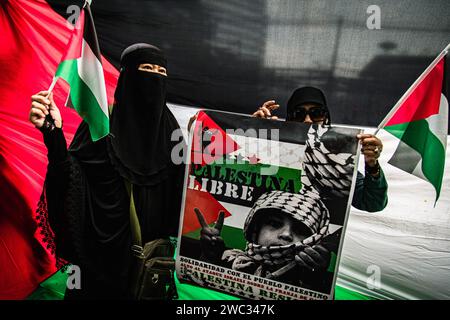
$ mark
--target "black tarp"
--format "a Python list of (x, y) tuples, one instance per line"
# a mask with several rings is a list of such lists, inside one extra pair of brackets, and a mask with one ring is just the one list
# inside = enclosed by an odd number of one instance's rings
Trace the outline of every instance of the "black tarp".
[[(369, 30), (366, 23), (370, 15), (367, 10), (375, 1), (357, 0), (295, 0), (275, 1), (263, 0), (183, 1), (93, 0), (92, 9), (103, 54), (117, 67), (121, 51), (131, 43), (146, 42), (159, 46), (167, 52), (169, 63), (169, 101), (180, 104), (245, 113), (251, 113), (265, 100), (276, 99), (282, 106), (281, 117), (290, 94), (297, 86), (312, 85), (322, 88), (326, 92), (334, 123), (376, 126), (406, 90), (434, 58), (450, 41), (450, 2), (446, 0), (376, 0), (380, 10), (381, 30)], [(66, 18), (71, 15), (65, 11), (69, 5), (82, 4), (82, 1), (50, 0), (52, 7)]]

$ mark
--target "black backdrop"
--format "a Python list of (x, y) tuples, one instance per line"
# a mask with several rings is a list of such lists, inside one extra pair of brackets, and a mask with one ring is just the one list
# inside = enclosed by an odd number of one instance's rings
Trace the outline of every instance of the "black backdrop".
[[(166, 51), (169, 62), (169, 101), (187, 105), (245, 113), (251, 113), (263, 102), (273, 98), (283, 105), (279, 115), (284, 116), (285, 104), (294, 88), (305, 85), (316, 85), (326, 92), (334, 123), (376, 126), (405, 91), (435, 57), (450, 41), (450, 1), (446, 0), (314, 0), (291, 0), (279, 1), (259, 0), (187, 1), (93, 0), (92, 8), (102, 52), (117, 68), (121, 51), (131, 43), (146, 42), (157, 45)], [(381, 30), (368, 30), (366, 23), (369, 15), (366, 11), (370, 4), (376, 4), (380, 7)], [(80, 4), (84, 1), (50, 0), (52, 7), (63, 16), (68, 17), (67, 5)]]

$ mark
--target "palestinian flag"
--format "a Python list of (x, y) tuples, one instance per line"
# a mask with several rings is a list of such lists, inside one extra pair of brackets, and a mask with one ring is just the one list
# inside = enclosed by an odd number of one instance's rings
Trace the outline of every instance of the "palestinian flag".
[(384, 119), (385, 124), (380, 126), (400, 140), (395, 152), (389, 161), (391, 165), (431, 183), (436, 191), (436, 202), (439, 198), (444, 172), (448, 119), (447, 79), (445, 70), (446, 64), (446, 51), (444, 51), (430, 66), (399, 102), (397, 107)]
[(92, 139), (96, 141), (109, 134), (109, 118), (107, 96), (99, 46), (92, 15), (88, 2), (84, 7), (77, 22), (66, 53), (63, 57), (57, 69), (55, 77), (63, 78), (70, 86), (70, 91), (66, 105), (75, 109), (80, 116), (88, 123)]

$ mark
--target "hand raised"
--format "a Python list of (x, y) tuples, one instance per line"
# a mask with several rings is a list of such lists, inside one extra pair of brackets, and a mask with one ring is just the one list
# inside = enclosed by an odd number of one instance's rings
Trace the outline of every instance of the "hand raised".
[(383, 145), (380, 139), (375, 136), (371, 134), (358, 134), (357, 137), (360, 141), (362, 146), (361, 151), (365, 159), (365, 163), (371, 167), (374, 167), (377, 163), (377, 161), (383, 149)]
[(276, 100), (270, 100), (263, 103), (263, 104), (257, 111), (252, 114), (253, 117), (263, 118), (275, 120), (279, 118), (276, 116), (272, 116), (272, 112), (280, 107), (275, 101)]
[(53, 97), (53, 93), (49, 93), (48, 91), (42, 91), (30, 97), (32, 102), (30, 110), (29, 117), (30, 122), (38, 128), (40, 128), (44, 125), (45, 117), (49, 114), (53, 118), (56, 127), (61, 128), (62, 124), (62, 119), (59, 110), (54, 101)]
[(219, 211), (219, 215), (214, 227), (210, 227), (206, 222), (202, 213), (198, 208), (194, 208), (197, 218), (202, 228), (200, 234), (200, 238), (202, 250), (202, 255), (203, 259), (210, 261), (218, 261), (221, 257), (225, 247), (224, 241), (221, 235), (221, 231), (223, 226), (225, 214), (223, 211)]

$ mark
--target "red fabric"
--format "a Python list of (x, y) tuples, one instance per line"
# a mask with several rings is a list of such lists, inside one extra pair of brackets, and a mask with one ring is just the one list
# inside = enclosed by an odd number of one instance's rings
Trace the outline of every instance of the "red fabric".
[[(55, 271), (55, 258), (44, 246), (35, 218), (35, 212), (41, 191), (47, 166), (46, 150), (42, 140), (42, 134), (29, 123), (28, 118), (31, 95), (39, 91), (48, 89), (57, 66), (66, 50), (71, 32), (69, 23), (50, 8), (46, 1), (16, 0), (0, 0), (0, 29), (2, 34), (0, 40), (0, 176), (0, 299), (21, 299), (28, 295), (47, 277)], [(63, 107), (67, 94), (67, 86), (60, 80), (54, 90), (55, 100), (61, 111), (64, 122), (64, 130), (69, 144), (80, 121), (74, 110)], [(108, 97), (108, 102), (112, 103), (114, 89), (117, 81), (118, 73), (110, 63), (103, 59)]]
[(439, 113), (440, 101), (441, 97), (444, 72), (444, 57), (429, 73), (411, 93), (399, 109), (387, 123), (385, 126), (389, 126), (428, 118), (430, 116)]

